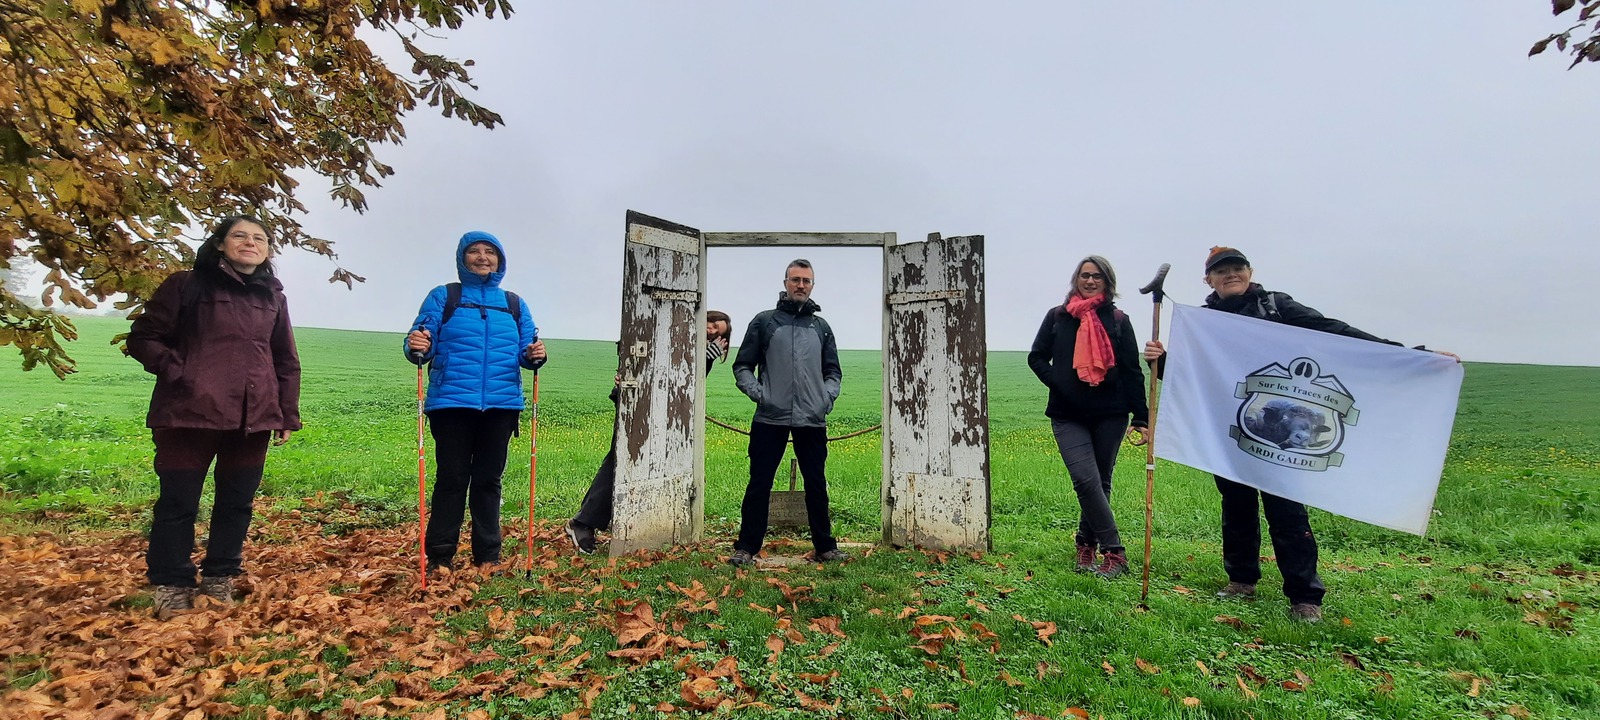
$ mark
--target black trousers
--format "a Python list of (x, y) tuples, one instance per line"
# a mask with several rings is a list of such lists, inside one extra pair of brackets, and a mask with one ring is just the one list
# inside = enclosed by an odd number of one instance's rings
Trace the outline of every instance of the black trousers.
[(196, 567), (192, 558), (195, 536), (195, 523), (207, 471), (216, 460), (214, 500), (205, 557), (199, 568), (203, 576), (230, 577), (242, 574), (242, 549), (253, 514), (253, 500), (261, 482), (270, 433), (176, 428), (161, 428), (151, 431), (156, 449), (154, 467), (160, 483), (160, 494), (154, 507), (147, 554), (147, 579), (153, 585), (196, 587)]
[(1326, 590), (1317, 572), (1318, 546), (1309, 524), (1307, 509), (1303, 505), (1218, 476), (1213, 476), (1222, 495), (1222, 541), (1224, 568), (1231, 582), (1256, 584), (1261, 577), (1260, 560), (1261, 539), (1257, 498), (1266, 518), (1278, 565), (1284, 581), (1284, 591), (1291, 603), (1321, 605)]
[[(573, 517), (574, 522), (592, 529), (601, 530), (609, 530), (613, 517), (613, 508), (616, 467), (616, 451), (618, 436), (613, 422), (613, 434), (608, 451), (581, 503), (578, 514)], [(615, 388), (611, 391), (610, 399), (614, 406), (618, 405), (620, 398), (620, 388)]]
[(435, 481), (424, 544), (428, 562), (433, 565), (450, 565), (458, 545), (464, 512), (470, 504), (472, 523), (471, 544), (473, 563), (499, 562), (502, 543), (500, 516), (502, 497), (502, 476), (506, 462), (509, 439), (518, 427), (520, 411), (506, 409), (478, 410), (450, 408), (428, 412), (430, 430), (435, 442)]
[(775, 473), (781, 461), (789, 438), (793, 437), (796, 457), (804, 480), (805, 499), (814, 550), (819, 555), (837, 548), (837, 544), (831, 533), (831, 521), (825, 471), (827, 452), (826, 427), (792, 427), (772, 425), (757, 422), (752, 424), (749, 443), (750, 479), (743, 499), (739, 537), (733, 547), (755, 555), (760, 552), (768, 526), (768, 510)]
[(578, 513), (573, 519), (576, 523), (593, 529), (602, 530), (609, 529), (613, 516), (613, 505), (616, 470), (616, 441), (614, 436), (611, 449), (603, 460), (583, 499)]

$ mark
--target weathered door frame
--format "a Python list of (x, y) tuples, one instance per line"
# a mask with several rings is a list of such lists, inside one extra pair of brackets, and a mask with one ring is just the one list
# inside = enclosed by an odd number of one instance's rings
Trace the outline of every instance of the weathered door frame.
[[(891, 253), (897, 246), (897, 233), (739, 232), (702, 232), (689, 227), (630, 211), (627, 218), (631, 227), (636, 222), (676, 229), (687, 234), (697, 235), (699, 240), (698, 292), (693, 294), (695, 309), (696, 358), (704, 358), (706, 338), (704, 330), (707, 264), (706, 250), (713, 247), (876, 247), (881, 249), (884, 287), (881, 294), (882, 382), (882, 415), (885, 425), (882, 437), (882, 476), (880, 480), (880, 499), (887, 500), (891, 485), (891, 432), (888, 424), (895, 395), (891, 386), (890, 349), (892, 302), (902, 302), (903, 298), (890, 298)], [(695, 415), (692, 424), (692, 441), (695, 453), (690, 532), (688, 537), (674, 536), (673, 542), (693, 542), (698, 540), (703, 529), (705, 418), (705, 380), (697, 369), (692, 375)], [(987, 427), (985, 422), (983, 478), (985, 500), (981, 549), (988, 547), (988, 496)], [(611, 556), (654, 545), (619, 541), (614, 537), (611, 546)], [(884, 540), (891, 541), (889, 511), (886, 505), (882, 509)], [(619, 456), (617, 483), (619, 499), (624, 484), (623, 467)], [(985, 385), (981, 401), (986, 416), (987, 396)], [(938, 234), (932, 234), (929, 240), (938, 240)], [(620, 436), (621, 412), (617, 418)], [(981, 237), (977, 246), (981, 255)], [(632, 291), (624, 286), (624, 294)]]
[[(625, 225), (621, 325), (619, 336), (619, 400), (615, 420), (615, 483), (613, 488), (612, 555), (696, 541), (702, 533), (704, 472), (704, 382), (698, 366), (704, 356), (705, 243), (698, 230), (629, 210)], [(691, 348), (682, 347), (690, 337), (697, 338)]]
[(884, 466), (880, 500), (884, 543), (942, 549), (991, 549), (991, 498), (986, 350), (984, 236), (942, 238), (935, 232), (924, 242), (885, 248), (884, 277), (885, 339), (883, 344), (885, 403), (883, 412)]

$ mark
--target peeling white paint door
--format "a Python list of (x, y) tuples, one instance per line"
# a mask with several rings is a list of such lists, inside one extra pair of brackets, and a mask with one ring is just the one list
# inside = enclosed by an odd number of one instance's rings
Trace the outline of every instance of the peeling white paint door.
[(699, 230), (629, 211), (625, 237), (619, 367), (620, 393), (617, 415), (617, 465), (610, 553), (614, 556), (641, 548), (652, 549), (697, 541), (701, 532), (703, 473), (703, 458), (698, 449), (704, 432), (703, 329), (704, 242)]
[(990, 545), (990, 475), (987, 400), (983, 236), (938, 239), (936, 235), (927, 241), (885, 248), (886, 321), (885, 378), (887, 397), (884, 425), (886, 463), (882, 495), (884, 538), (891, 545), (949, 549), (988, 549)]

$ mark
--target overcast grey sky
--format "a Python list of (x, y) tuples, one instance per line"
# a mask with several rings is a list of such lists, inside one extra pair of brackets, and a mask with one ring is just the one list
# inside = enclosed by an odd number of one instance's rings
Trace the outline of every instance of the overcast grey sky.
[[(454, 279), (452, 253), (458, 236), (473, 228), (495, 233), (508, 247), (507, 287), (526, 297), (545, 337), (614, 339), (618, 334), (624, 212), (630, 208), (704, 230), (893, 231), (906, 243), (931, 233), (986, 235), (989, 348), (1024, 350), (1081, 256), (1102, 253), (1114, 264), (1141, 340), (1149, 329), (1149, 302), (1135, 291), (1163, 261), (1175, 265), (1167, 286), (1174, 300), (1197, 305), (1204, 296), (1201, 261), (1212, 244), (1236, 245), (1253, 260), (1257, 281), (1377, 335), (1459, 352), (1466, 360), (1600, 365), (1592, 290), (1600, 263), (1593, 176), (1600, 165), (1598, 66), (1566, 71), (1561, 57), (1525, 58), (1530, 43), (1558, 28), (1545, 3), (1492, 0), (1310, 3), (632, 2), (524, 2), (510, 21), (480, 21), (425, 46), (474, 61), (479, 101), (503, 114), (507, 126), (490, 132), (419, 110), (408, 121), (409, 143), (380, 152), (397, 170), (360, 216), (321, 199), (319, 182), (306, 182), (307, 229), (336, 241), (343, 265), (369, 279), (352, 292), (324, 282), (332, 267), (303, 252), (280, 260), (297, 325), (403, 331), (429, 288)], [(709, 305), (732, 313), (738, 327), (774, 301), (787, 260), (802, 254), (817, 264), (816, 296), (846, 349), (877, 347), (882, 268), (875, 249), (713, 249), (709, 253)]]

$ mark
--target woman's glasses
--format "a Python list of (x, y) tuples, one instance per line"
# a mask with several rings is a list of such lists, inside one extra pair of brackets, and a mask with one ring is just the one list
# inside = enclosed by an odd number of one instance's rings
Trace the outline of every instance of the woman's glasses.
[(1105, 274), (1097, 272), (1080, 272), (1078, 276), (1080, 280), (1086, 280), (1105, 281)]

